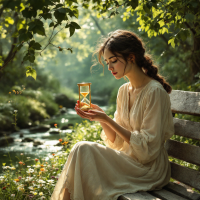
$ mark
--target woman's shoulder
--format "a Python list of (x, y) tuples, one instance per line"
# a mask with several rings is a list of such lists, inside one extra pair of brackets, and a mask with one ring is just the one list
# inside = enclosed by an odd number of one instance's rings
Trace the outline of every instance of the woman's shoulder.
[(169, 94), (167, 92), (164, 88), (162, 84), (158, 81), (156, 80), (152, 80), (148, 85), (147, 89), (146, 87), (145, 96), (147, 96), (148, 98), (153, 95), (154, 95), (158, 96), (157, 95), (162, 97), (163, 98), (169, 98)]
[(128, 82), (126, 83), (125, 83), (119, 87), (118, 91), (118, 95), (124, 95), (127, 91), (128, 86), (129, 82)]

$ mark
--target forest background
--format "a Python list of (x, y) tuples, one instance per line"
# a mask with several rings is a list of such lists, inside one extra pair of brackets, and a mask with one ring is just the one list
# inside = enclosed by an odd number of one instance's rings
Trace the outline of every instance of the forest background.
[[(199, 1), (182, 1), (178, 0), (162, 1), (155, 0), (147, 1), (130, 0), (126, 1), (106, 1), (46, 0), (41, 1), (25, 0), (0, 0), (0, 33), (1, 37), (0, 44), (0, 94), (1, 92), (0, 101), (0, 126), (2, 130), (10, 130), (10, 124), (15, 123), (13, 115), (14, 110), (18, 110), (18, 127), (25, 127), (39, 124), (41, 120), (56, 114), (60, 106), (67, 106), (59, 102), (55, 103), (56, 94), (61, 93), (65, 94), (72, 99), (77, 99), (77, 83), (82, 82), (92, 82), (92, 98), (101, 99), (106, 104), (115, 104), (116, 94), (119, 86), (123, 84), (125, 80), (116, 81), (108, 71), (103, 69), (100, 65), (96, 65), (91, 72), (90, 68), (93, 64), (92, 59), (92, 55), (100, 38), (117, 29), (124, 29), (133, 31), (141, 37), (146, 45), (146, 49), (153, 57), (156, 63), (160, 68), (159, 72), (164, 76), (174, 89), (194, 91), (200, 91), (200, 44)], [(72, 103), (68, 103), (68, 107), (73, 107)]]
[[(159, 73), (165, 77), (174, 90), (180, 90), (200, 92), (200, 1), (192, 0), (188, 1), (176, 0), (128, 0), (124, 1), (98, 0), (87, 1), (77, 0), (0, 0), (0, 137), (0, 142), (4, 136), (21, 129), (33, 127), (44, 123), (54, 118), (68, 109), (74, 108), (78, 93), (77, 83), (84, 82), (92, 82), (92, 102), (107, 107), (107, 113), (112, 117), (115, 110), (117, 90), (126, 80), (116, 80), (108, 70), (99, 64), (95, 65), (91, 71), (91, 66), (95, 63), (93, 55), (99, 40), (110, 32), (119, 29), (134, 31), (144, 41), (147, 53), (151, 54), (155, 64), (159, 66)], [(73, 145), (78, 141), (85, 140), (103, 143), (100, 139), (101, 128), (99, 124), (86, 121), (81, 124), (76, 124), (73, 130), (73, 134), (68, 134), (61, 141), (70, 142), (64, 150), (69, 153)], [(10, 178), (7, 182), (0, 175), (0, 182), (4, 187), (0, 189), (0, 194), (4, 195), (5, 199), (9, 199), (15, 194), (22, 200), (24, 195), (21, 191), (26, 191), (27, 199), (31, 189), (19, 185), (8, 188), (8, 192), (4, 191), (13, 181), (14, 174), (7, 172)], [(51, 167), (57, 163), (57, 169), (53, 167), (51, 175), (55, 178), (54, 172), (59, 174), (66, 159), (66, 154), (62, 153), (63, 157), (58, 160), (51, 160)], [(200, 146), (199, 141), (173, 135), (173, 139)], [(177, 159), (170, 158), (172, 161), (199, 171), (199, 166), (191, 165)], [(199, 122), (200, 118), (187, 115), (176, 114), (176, 117)], [(44, 195), (49, 198), (54, 187), (53, 183), (49, 190), (40, 190), (40, 194)], [(50, 175), (45, 173), (45, 169), (41, 168), (38, 173), (44, 173), (43, 181), (49, 181)], [(61, 121), (56, 121), (55, 127), (61, 128)], [(43, 166), (42, 160), (35, 159), (38, 165)], [(11, 170), (16, 168), (11, 161)], [(27, 166), (21, 160), (18, 164)], [(26, 168), (24, 169), (24, 176), (26, 176)]]

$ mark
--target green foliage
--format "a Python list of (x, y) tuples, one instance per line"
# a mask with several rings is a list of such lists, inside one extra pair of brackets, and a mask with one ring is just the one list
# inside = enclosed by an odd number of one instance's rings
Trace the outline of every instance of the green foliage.
[[(24, 128), (30, 126), (30, 125), (47, 118), (50, 118), (50, 116), (55, 115), (58, 111), (59, 110), (58, 105), (54, 102), (53, 95), (50, 93), (46, 91), (33, 91), (29, 90), (29, 91), (25, 90), (20, 94), (11, 94), (8, 96), (2, 96), (0, 97), (0, 101), (1, 105), (0, 108), (2, 115), (6, 116), (11, 119), (12, 123), (14, 119), (13, 114), (16, 109), (17, 111), (17, 126), (21, 128)], [(2, 116), (2, 120), (0, 120), (1, 126), (3, 129), (6, 118)], [(11, 123), (7, 125), (11, 126)], [(4, 130), (7, 129), (6, 127)]]
[(29, 76), (31, 76), (36, 80), (37, 73), (36, 75), (36, 70), (31, 67), (32, 66), (27, 66), (26, 69), (27, 69), (26, 74), (27, 78)]

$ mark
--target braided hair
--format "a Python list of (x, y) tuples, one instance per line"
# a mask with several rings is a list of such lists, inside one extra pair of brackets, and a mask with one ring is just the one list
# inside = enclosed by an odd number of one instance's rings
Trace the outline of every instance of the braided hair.
[(134, 54), (136, 64), (150, 77), (156, 80), (161, 83), (164, 88), (167, 92), (167, 93), (171, 93), (172, 89), (168, 82), (166, 82), (165, 78), (159, 74), (158, 73), (158, 66), (154, 65), (150, 55), (146, 54), (145, 55), (145, 50), (144, 45), (141, 39), (134, 33), (130, 31), (122, 30), (116, 30), (116, 31), (109, 33), (108, 37), (103, 39), (100, 43), (99, 47), (94, 54), (98, 54), (98, 60), (101, 65), (104, 66), (101, 58), (104, 53), (104, 50), (107, 49), (115, 55), (117, 56), (116, 52), (117, 53), (120, 54), (127, 63), (130, 54)]

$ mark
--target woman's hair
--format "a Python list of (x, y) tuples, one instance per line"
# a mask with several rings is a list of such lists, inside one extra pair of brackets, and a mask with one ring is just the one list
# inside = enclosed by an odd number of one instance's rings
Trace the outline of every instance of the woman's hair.
[(121, 54), (121, 55), (126, 62), (127, 62), (130, 55), (130, 54), (134, 54), (136, 64), (150, 77), (160, 82), (163, 86), (167, 93), (171, 93), (172, 87), (168, 84), (170, 83), (166, 82), (165, 78), (159, 74), (158, 73), (158, 66), (154, 65), (150, 55), (146, 54), (145, 55), (145, 50), (144, 45), (141, 39), (134, 33), (130, 31), (122, 30), (117, 30), (108, 34), (108, 37), (104, 38), (100, 41), (99, 48), (98, 46), (97, 50), (93, 53), (98, 55), (98, 60), (100, 64), (104, 67), (102, 60), (102, 57), (104, 53), (104, 50), (107, 49), (111, 52), (117, 57), (120, 57), (116, 54)]

